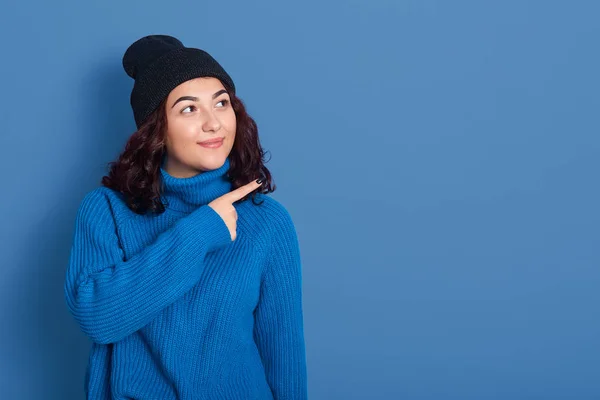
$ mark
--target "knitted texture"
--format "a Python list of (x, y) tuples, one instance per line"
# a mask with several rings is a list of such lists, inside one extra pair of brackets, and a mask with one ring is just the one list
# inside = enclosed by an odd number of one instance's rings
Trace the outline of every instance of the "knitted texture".
[(231, 184), (226, 175), (230, 164), (228, 158), (222, 167), (190, 178), (176, 178), (161, 169), (164, 186), (163, 197), (169, 205), (163, 214), (139, 215), (128, 209), (120, 193), (101, 186), (86, 194), (78, 208), (71, 251), (64, 287), (67, 306), (84, 333), (92, 340), (84, 387), (87, 399), (228, 399), (307, 399), (307, 383), (302, 301), (302, 279), (299, 243), (291, 217), (283, 205), (268, 195), (257, 194), (255, 206), (250, 199), (234, 205), (238, 214), (236, 240), (232, 241), (226, 224), (207, 203), (231, 190)]

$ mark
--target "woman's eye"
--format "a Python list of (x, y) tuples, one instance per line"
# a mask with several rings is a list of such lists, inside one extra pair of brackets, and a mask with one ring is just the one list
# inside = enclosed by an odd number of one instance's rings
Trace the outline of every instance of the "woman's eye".
[[(181, 110), (182, 113), (190, 113), (185, 111), (192, 108), (192, 112), (198, 109), (197, 108), (197, 107), (193, 105), (190, 105)], [(229, 100), (225, 99), (221, 100), (216, 104), (222, 103), (222, 106), (219, 108), (222, 108), (228, 105), (229, 104)]]

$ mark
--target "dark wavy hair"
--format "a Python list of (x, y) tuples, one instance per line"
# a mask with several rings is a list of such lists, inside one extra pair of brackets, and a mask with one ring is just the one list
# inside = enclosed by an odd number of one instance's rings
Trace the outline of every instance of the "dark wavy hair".
[[(167, 128), (167, 119), (165, 109), (166, 97), (157, 108), (129, 138), (123, 151), (116, 160), (108, 163), (109, 173), (101, 179), (101, 184), (123, 194), (128, 207), (137, 214), (144, 214), (148, 211), (159, 214), (166, 210), (161, 198), (161, 190), (162, 186), (160, 168), (166, 152), (165, 144)], [(266, 153), (260, 145), (257, 124), (247, 112), (243, 101), (224, 85), (229, 94), (232, 106), (236, 116), (236, 133), (233, 147), (229, 155), (230, 165), (228, 176), (232, 183), (232, 190), (259, 178), (264, 178), (261, 186), (240, 200), (245, 201), (250, 195), (254, 204), (255, 195), (259, 192), (265, 194), (273, 192), (276, 188), (272, 181), (271, 173), (264, 165), (264, 157)]]

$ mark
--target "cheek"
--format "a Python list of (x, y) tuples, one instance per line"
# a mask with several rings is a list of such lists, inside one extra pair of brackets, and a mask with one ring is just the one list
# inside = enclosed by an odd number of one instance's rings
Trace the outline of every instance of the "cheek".
[(197, 131), (197, 127), (193, 124), (185, 121), (179, 121), (176, 123), (169, 124), (168, 131), (168, 135), (170, 136), (170, 140), (174, 143), (184, 144), (189, 141), (195, 139)]
[(176, 152), (184, 151), (188, 148), (192, 147), (195, 143), (195, 137), (191, 134), (188, 133), (188, 131), (179, 129), (177, 130), (170, 128), (167, 134), (167, 138), (168, 146), (169, 147)]
[(237, 123), (235, 114), (232, 110), (230, 115), (228, 115), (226, 119), (225, 117), (224, 123), (227, 127), (227, 130), (231, 133), (229, 134), (235, 135), (236, 131)]

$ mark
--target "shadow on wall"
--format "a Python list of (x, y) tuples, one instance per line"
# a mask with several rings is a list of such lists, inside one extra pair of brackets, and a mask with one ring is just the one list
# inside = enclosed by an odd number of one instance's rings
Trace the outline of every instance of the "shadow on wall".
[(48, 198), (47, 204), (57, 204), (37, 226), (33, 227), (21, 253), (25, 256), (23, 273), (18, 277), (21, 281), (14, 284), (22, 290), (16, 292), (15, 304), (21, 305), (10, 318), (11, 325), (23, 328), (18, 335), (22, 341), (22, 349), (29, 348), (26, 355), (33, 358), (22, 362), (29, 370), (20, 376), (36, 376), (43, 380), (22, 390), (44, 390), (27, 398), (74, 400), (84, 399), (84, 380), (90, 345), (90, 341), (82, 332), (69, 312), (64, 298), (63, 283), (70, 253), (75, 217), (80, 201), (87, 192), (100, 185), (101, 178), (107, 171), (107, 163), (114, 160), (121, 151), (126, 140), (135, 130), (129, 97), (133, 81), (124, 73), (118, 56), (112, 58), (118, 61), (101, 65), (89, 75), (74, 97), (81, 99), (80, 110), (83, 117), (74, 123), (65, 122), (68, 127), (74, 126), (72, 138), (79, 145), (71, 146), (78, 153), (70, 157), (73, 164), (71, 173), (64, 180), (64, 185), (48, 195), (57, 197), (51, 202)]

